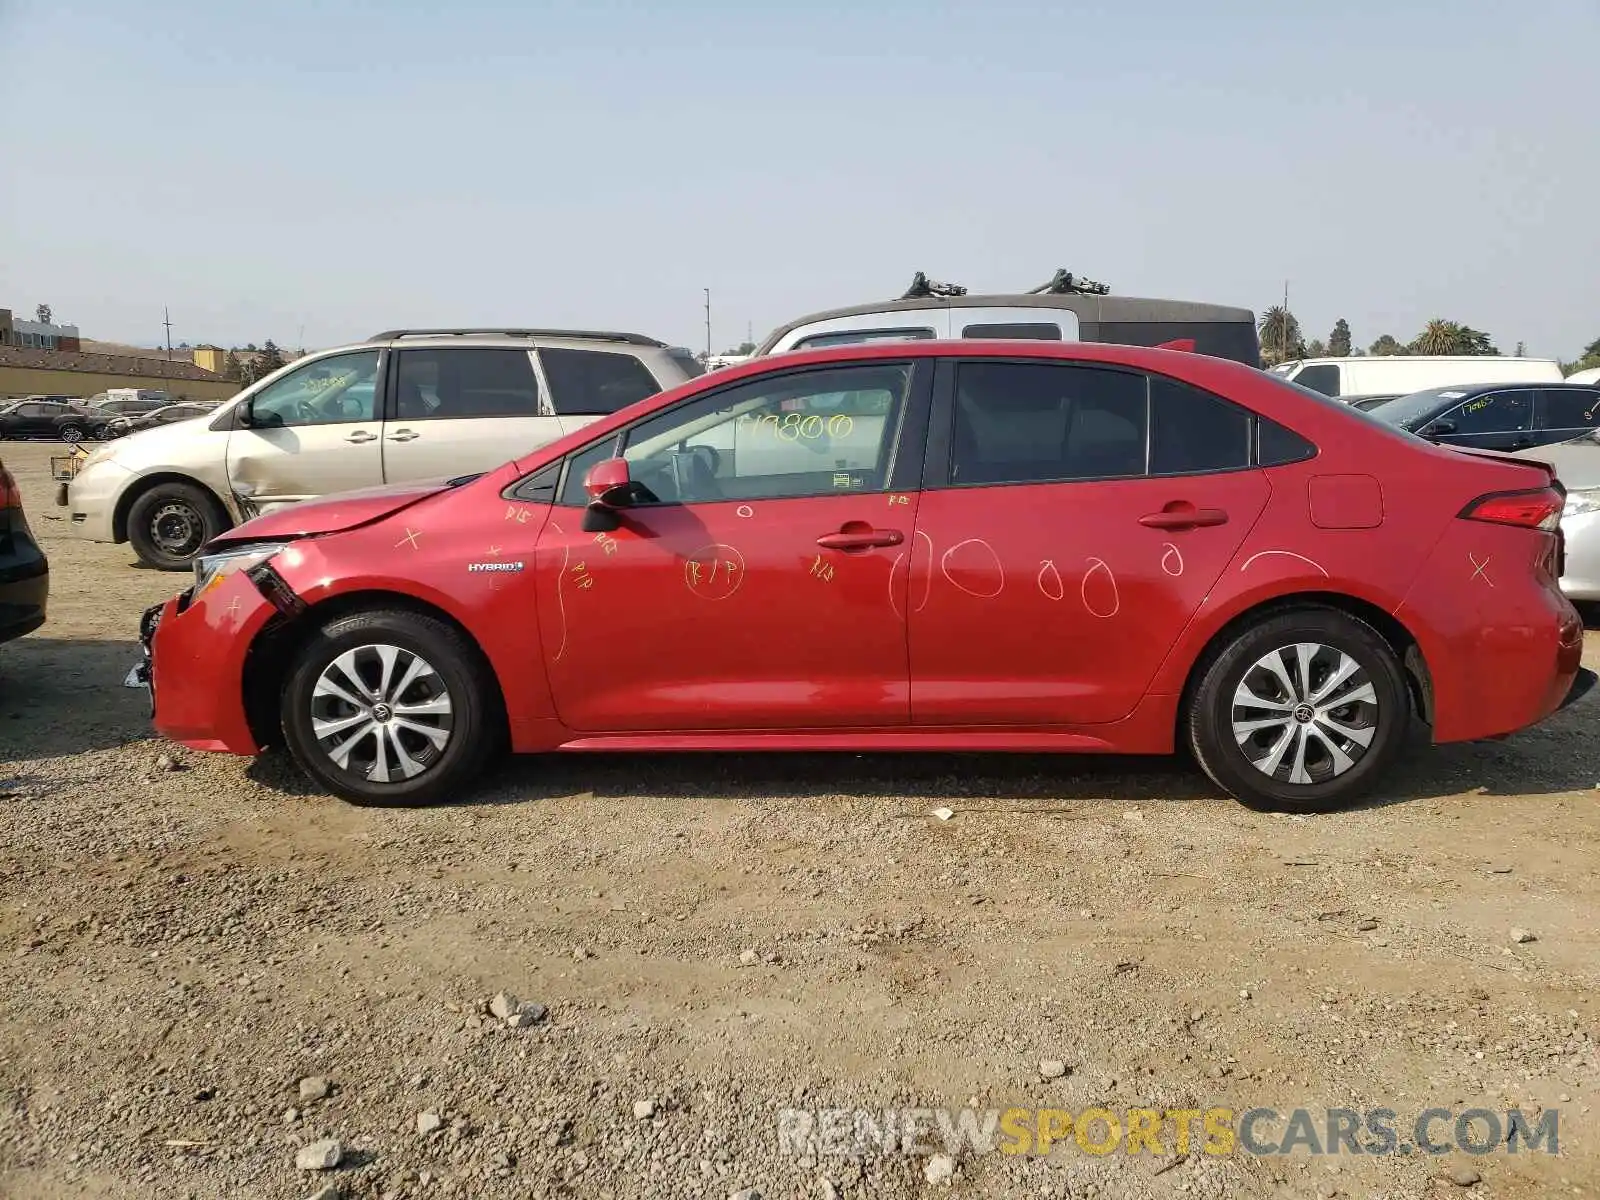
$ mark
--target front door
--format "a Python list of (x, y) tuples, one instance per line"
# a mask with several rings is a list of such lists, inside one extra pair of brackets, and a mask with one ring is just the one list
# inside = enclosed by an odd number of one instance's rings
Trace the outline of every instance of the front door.
[[(924, 403), (918, 385), (929, 373), (908, 363), (873, 362), (769, 376), (684, 402), (572, 457), (556, 508), (541, 534), (536, 562), (540, 632), (555, 704), (564, 725), (582, 732), (906, 726), (909, 720), (904, 568), (916, 516), (915, 497), (892, 489), (906, 414)], [(613, 531), (585, 532), (582, 479), (590, 467), (621, 450), (636, 486), (636, 499)]]
[(228, 435), (228, 478), (234, 494), (248, 510), (259, 511), (338, 492), (380, 485), (383, 481), (383, 464), (376, 399), (382, 352), (374, 348), (315, 360), (277, 380), (251, 398), (248, 427), (235, 426)]
[(931, 446), (948, 439), (948, 456), (930, 455), (927, 489), (920, 500), (910, 584), (909, 631), (913, 722), (918, 725), (1089, 724), (1115, 721), (1133, 712), (1167, 654), (1263, 510), (1270, 490), (1262, 471), (1251, 466), (1251, 416), (1239, 407), (1164, 377), (1074, 364), (992, 361), (949, 363)]
[(1517, 451), (1536, 445), (1532, 428), (1537, 389), (1512, 387), (1471, 397), (1432, 422), (1438, 431), (1423, 435), (1444, 445), (1503, 451)]

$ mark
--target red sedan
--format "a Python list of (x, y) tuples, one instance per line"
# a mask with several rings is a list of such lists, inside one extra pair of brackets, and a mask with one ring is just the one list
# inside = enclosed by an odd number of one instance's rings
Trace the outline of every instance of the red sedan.
[(1588, 689), (1580, 619), (1559, 591), (1561, 488), (1544, 464), (1436, 447), (1349, 407), (1236, 363), (1172, 350), (1066, 343), (910, 341), (778, 356), (717, 372), (635, 405), (478, 478), (352, 493), (267, 513), (210, 544), (191, 589), (145, 615), (155, 728), (187, 746), (251, 755), (278, 739), (329, 790), (357, 803), (422, 803), (461, 795), (498, 750), (998, 750), (1165, 754), (1184, 744), (1219, 786), (1249, 805), (1304, 811), (1331, 809), (1378, 785), (1420, 721), (1436, 743), (1500, 737), (1536, 723)]

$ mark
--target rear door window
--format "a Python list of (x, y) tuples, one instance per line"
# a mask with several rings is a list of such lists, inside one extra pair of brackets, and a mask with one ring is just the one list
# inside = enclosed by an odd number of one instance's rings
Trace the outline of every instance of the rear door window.
[(1577, 389), (1542, 389), (1535, 410), (1535, 428), (1542, 430), (1592, 429), (1600, 418), (1600, 391), (1589, 391)]
[(661, 386), (638, 358), (624, 353), (543, 347), (539, 353), (555, 412), (561, 415), (601, 415), (615, 412), (659, 392)]
[(407, 349), (398, 354), (395, 400), (397, 418), (404, 421), (535, 416), (539, 415), (539, 391), (529, 354), (526, 350), (481, 348)]
[(1150, 382), (1150, 475), (1194, 474), (1245, 468), (1250, 465), (1251, 415), (1222, 399), (1169, 378), (1153, 376)]
[(1052, 322), (1033, 322), (1029, 323), (1005, 323), (973, 324), (963, 327), (961, 336), (965, 339), (1027, 340), (1063, 341), (1062, 331), (1059, 324)]

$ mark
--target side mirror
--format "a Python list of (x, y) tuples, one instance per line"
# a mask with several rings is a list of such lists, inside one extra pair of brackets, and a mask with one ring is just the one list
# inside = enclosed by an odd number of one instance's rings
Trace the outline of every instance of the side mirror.
[(632, 483), (628, 462), (621, 458), (611, 458), (596, 463), (585, 476), (584, 489), (590, 500), (580, 527), (587, 532), (610, 532), (620, 527), (620, 519), (616, 510), (627, 506), (632, 501)]
[(1453, 421), (1446, 419), (1441, 419), (1430, 423), (1421, 432), (1422, 436), (1445, 436), (1455, 434), (1458, 428)]
[(611, 458), (596, 463), (585, 476), (584, 488), (592, 503), (611, 508), (627, 506), (631, 497), (631, 476), (627, 460), (620, 458)]
[(252, 412), (253, 400), (246, 400), (236, 409), (235, 422), (238, 427), (245, 429), (252, 428), (254, 423)]

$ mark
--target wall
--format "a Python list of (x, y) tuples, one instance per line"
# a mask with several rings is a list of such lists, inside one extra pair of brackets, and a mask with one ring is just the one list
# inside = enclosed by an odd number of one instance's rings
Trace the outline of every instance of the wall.
[(112, 388), (144, 388), (164, 390), (175, 399), (220, 400), (236, 394), (241, 388), (241, 384), (224, 380), (216, 381), (24, 368), (0, 365), (0, 398), (7, 399), (36, 394), (54, 394), (87, 397)]

